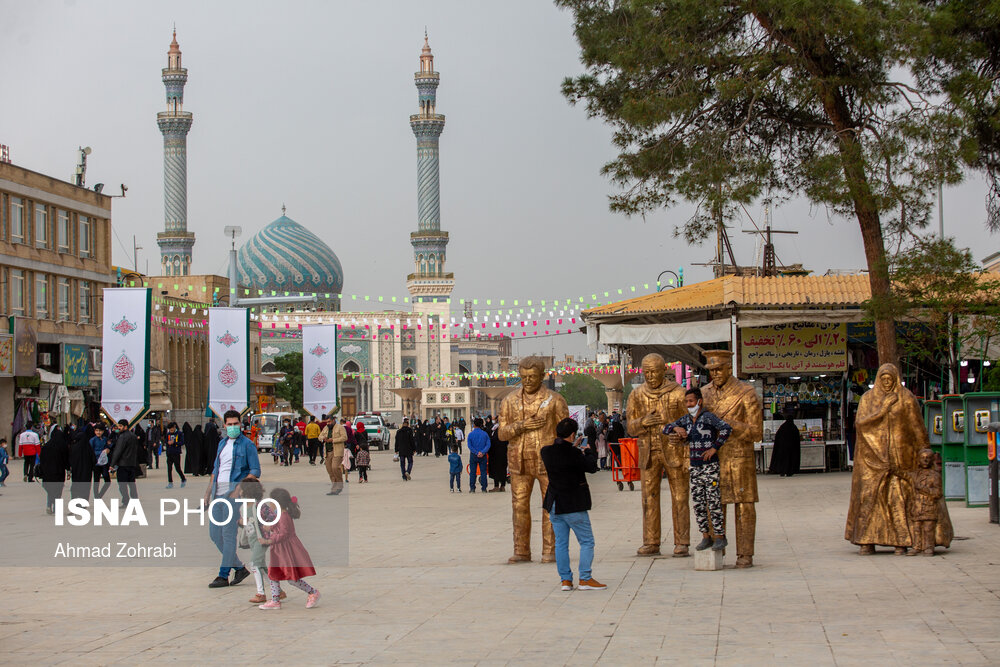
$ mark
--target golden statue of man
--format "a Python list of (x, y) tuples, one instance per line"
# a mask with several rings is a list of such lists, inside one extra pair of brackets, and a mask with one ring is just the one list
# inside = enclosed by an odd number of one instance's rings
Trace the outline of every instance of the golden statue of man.
[(638, 439), (638, 462), (640, 467), (643, 515), (643, 544), (637, 551), (637, 555), (652, 556), (660, 554), (661, 530), (661, 478), (666, 471), (671, 497), (672, 519), (675, 557), (689, 556), (690, 533), (689, 486), (690, 465), (688, 447), (684, 441), (672, 443), (662, 432), (662, 428), (685, 414), (685, 389), (673, 380), (666, 377), (667, 367), (664, 359), (659, 353), (646, 354), (642, 361), (644, 383), (629, 394), (626, 410), (628, 433)]
[(721, 500), (724, 505), (735, 504), (735, 514), (737, 558), (736, 568), (752, 568), (753, 561), (756, 521), (755, 504), (758, 500), (755, 459), (753, 445), (762, 439), (763, 423), (762, 404), (751, 384), (739, 380), (732, 375), (732, 354), (725, 350), (716, 350), (703, 353), (712, 383), (702, 389), (704, 409), (712, 412), (734, 429), (724, 447), (719, 450)]
[[(507, 562), (512, 563), (531, 561), (530, 539), (531, 521), (530, 503), (533, 488), (536, 479), (543, 499), (548, 485), (548, 475), (540, 456), (541, 448), (554, 443), (557, 423), (569, 416), (567, 403), (561, 395), (541, 386), (546, 373), (544, 362), (535, 356), (520, 360), (518, 370), (521, 381), (520, 389), (508, 395), (502, 402), (499, 417), (499, 439), (508, 441), (508, 464), (511, 482), (514, 554)], [(554, 535), (547, 511), (543, 510), (542, 525), (542, 562), (554, 562)]]

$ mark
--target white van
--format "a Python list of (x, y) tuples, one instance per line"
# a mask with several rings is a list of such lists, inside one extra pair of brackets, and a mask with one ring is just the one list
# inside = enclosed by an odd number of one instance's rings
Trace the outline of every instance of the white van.
[(273, 448), (281, 428), (284, 419), (288, 419), (294, 424), (296, 417), (295, 413), (285, 412), (278, 412), (274, 413), (261, 413), (254, 415), (253, 419), (259, 421), (259, 428), (257, 444), (258, 451), (263, 452), (270, 452)]

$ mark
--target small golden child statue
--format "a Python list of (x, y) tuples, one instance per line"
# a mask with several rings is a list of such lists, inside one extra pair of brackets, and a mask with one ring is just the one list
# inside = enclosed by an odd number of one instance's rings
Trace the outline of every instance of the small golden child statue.
[(907, 554), (913, 556), (919, 554), (926, 556), (934, 556), (936, 530), (939, 516), (939, 503), (943, 495), (943, 489), (940, 471), (935, 468), (935, 453), (930, 449), (924, 448), (918, 454), (918, 468), (911, 473), (913, 490), (910, 520), (912, 528), (913, 549)]

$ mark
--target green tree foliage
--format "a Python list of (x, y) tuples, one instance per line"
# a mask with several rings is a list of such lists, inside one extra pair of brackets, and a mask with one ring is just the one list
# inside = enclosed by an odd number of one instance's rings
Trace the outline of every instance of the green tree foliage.
[(940, 88), (958, 111), (966, 124), (966, 131), (976, 150), (969, 164), (986, 172), (990, 188), (987, 204), (987, 225), (994, 231), (1000, 230), (1000, 90), (997, 85), (1000, 75), (1000, 0), (923, 0), (930, 12), (931, 30), (925, 35), (926, 43), (918, 45), (930, 55), (927, 59), (917, 62), (916, 74), (925, 88)]
[[(873, 295), (886, 297), (890, 290), (886, 242), (927, 224), (937, 183), (959, 183), (965, 164), (975, 164), (978, 153), (965, 119), (940, 91), (946, 79), (939, 71), (917, 78), (916, 63), (924, 64), (935, 34), (936, 2), (912, 0), (555, 0), (557, 5), (571, 10), (586, 74), (564, 81), (563, 92), (572, 103), (585, 102), (589, 114), (611, 124), (618, 155), (603, 170), (621, 190), (611, 196), (611, 210), (635, 215), (684, 201), (697, 204), (697, 213), (677, 231), (690, 242), (702, 239), (740, 206), (764, 198), (777, 201), (799, 195), (859, 222)], [(879, 357), (884, 361), (898, 360), (893, 321), (876, 320)], [(966, 62), (955, 62), (954, 69), (962, 72)]]
[(893, 258), (890, 268), (894, 286), (889, 295), (873, 297), (865, 306), (872, 318), (897, 319), (916, 319), (926, 325), (918, 333), (916, 329), (906, 329), (912, 333), (899, 337), (901, 352), (911, 360), (926, 368), (933, 367), (955, 374), (957, 381), (958, 364), (949, 364), (948, 341), (959, 351), (970, 351), (964, 356), (977, 356), (1000, 331), (1000, 276), (983, 271), (974, 260), (970, 251), (956, 248), (952, 238), (942, 240), (936, 237), (917, 237)]
[(984, 374), (982, 389), (983, 391), (1000, 392), (1000, 365), (994, 365), (988, 369)]
[(574, 374), (566, 376), (565, 382), (559, 391), (569, 405), (587, 405), (590, 410), (607, 410), (607, 397), (601, 382), (587, 374)]
[(277, 396), (288, 401), (294, 410), (302, 411), (303, 407), (303, 354), (299, 352), (291, 352), (276, 358), (274, 362), (277, 371), (285, 374), (285, 379), (275, 386), (275, 392)]

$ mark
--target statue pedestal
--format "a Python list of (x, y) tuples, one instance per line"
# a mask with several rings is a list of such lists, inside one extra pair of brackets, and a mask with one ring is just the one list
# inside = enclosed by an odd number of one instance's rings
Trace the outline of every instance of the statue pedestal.
[(723, 569), (724, 551), (715, 551), (711, 549), (700, 551), (694, 550), (694, 569), (697, 571), (714, 571)]

